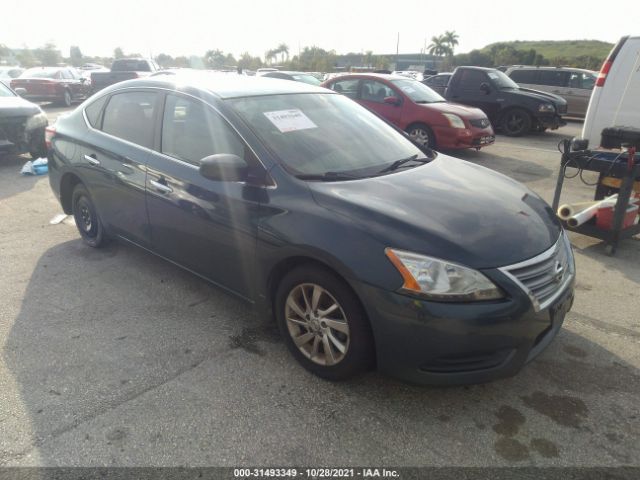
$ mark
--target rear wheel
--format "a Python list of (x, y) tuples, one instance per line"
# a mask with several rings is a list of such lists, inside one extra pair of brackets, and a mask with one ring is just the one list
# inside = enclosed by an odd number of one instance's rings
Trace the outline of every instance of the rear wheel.
[(501, 123), (501, 130), (508, 136), (520, 136), (526, 134), (531, 129), (532, 121), (530, 114), (524, 110), (520, 109), (513, 109), (508, 111), (502, 116)]
[(104, 228), (89, 194), (84, 185), (78, 184), (74, 189), (72, 197), (72, 209), (76, 225), (84, 243), (92, 247), (97, 248), (103, 247), (107, 242), (107, 238), (104, 232)]
[(331, 272), (323, 268), (314, 266), (302, 266), (293, 270), (284, 277), (280, 283), (275, 297), (276, 318), (287, 345), (293, 355), (306, 369), (323, 378), (331, 380), (344, 380), (364, 372), (372, 366), (374, 355), (373, 339), (367, 318), (356, 296), (344, 281)]
[(415, 124), (408, 127), (406, 131), (409, 136), (412, 140), (418, 144), (423, 147), (430, 148), (435, 148), (435, 138), (431, 129), (427, 125), (423, 124)]

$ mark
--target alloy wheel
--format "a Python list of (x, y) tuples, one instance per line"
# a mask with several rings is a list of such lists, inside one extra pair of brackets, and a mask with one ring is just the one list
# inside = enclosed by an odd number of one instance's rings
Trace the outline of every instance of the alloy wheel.
[(430, 141), (429, 134), (426, 130), (419, 128), (413, 128), (409, 133), (410, 138), (420, 145), (425, 147), (429, 147)]

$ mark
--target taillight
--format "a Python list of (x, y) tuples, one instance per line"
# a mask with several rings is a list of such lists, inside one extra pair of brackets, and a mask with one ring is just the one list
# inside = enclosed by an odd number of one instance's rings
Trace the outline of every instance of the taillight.
[(596, 81), (595, 86), (600, 87), (604, 86), (607, 76), (610, 70), (613, 63), (613, 61), (609, 59), (607, 59), (603, 64), (601, 69), (597, 77)]
[(55, 135), (56, 131), (55, 127), (53, 126), (47, 126), (45, 130), (45, 145), (47, 149), (51, 149), (52, 147), (52, 140)]

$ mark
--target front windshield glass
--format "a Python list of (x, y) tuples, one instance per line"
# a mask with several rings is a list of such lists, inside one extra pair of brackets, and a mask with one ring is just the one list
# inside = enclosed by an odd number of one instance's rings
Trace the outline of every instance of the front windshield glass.
[(6, 86), (1, 82), (0, 83), (0, 97), (10, 97), (14, 96), (14, 93)]
[(396, 79), (390, 81), (397, 87), (415, 103), (426, 103), (445, 102), (444, 98), (432, 89), (420, 82), (415, 80)]
[(29, 78), (55, 78), (59, 70), (53, 69), (33, 68), (35, 69), (29, 69), (24, 72), (20, 77)]
[(500, 90), (505, 89), (518, 89), (519, 87), (513, 80), (504, 73), (497, 70), (488, 72), (488, 75), (495, 87)]
[(311, 75), (305, 74), (292, 74), (293, 79), (297, 81), (303, 82), (311, 85), (315, 85), (317, 86), (321, 84), (323, 82), (321, 82), (315, 77)]
[(424, 157), (424, 153), (405, 137), (385, 122), (355, 102), (343, 96), (334, 94), (286, 94), (249, 97), (229, 100), (235, 110), (246, 123), (273, 153), (277, 156), (288, 171), (295, 175), (325, 175), (329, 172), (359, 177), (375, 174), (395, 161), (413, 156)]

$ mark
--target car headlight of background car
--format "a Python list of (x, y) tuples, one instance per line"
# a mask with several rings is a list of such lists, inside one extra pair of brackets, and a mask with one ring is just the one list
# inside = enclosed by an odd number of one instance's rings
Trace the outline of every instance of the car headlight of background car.
[(452, 128), (461, 128), (463, 129), (466, 128), (466, 127), (462, 118), (457, 115), (448, 113), (444, 113), (443, 115), (447, 118)]
[(48, 123), (47, 117), (45, 113), (41, 112), (29, 118), (26, 123), (25, 127), (27, 130), (31, 130), (46, 126)]
[(555, 107), (553, 104), (549, 103), (542, 103), (538, 108), (539, 112), (555, 112)]
[(404, 281), (402, 288), (405, 292), (416, 294), (433, 300), (454, 302), (459, 301), (470, 301), (493, 300), (505, 297), (504, 293), (483, 274), (475, 270), (450, 262), (410, 252), (386, 248), (385, 253), (401, 275)]

